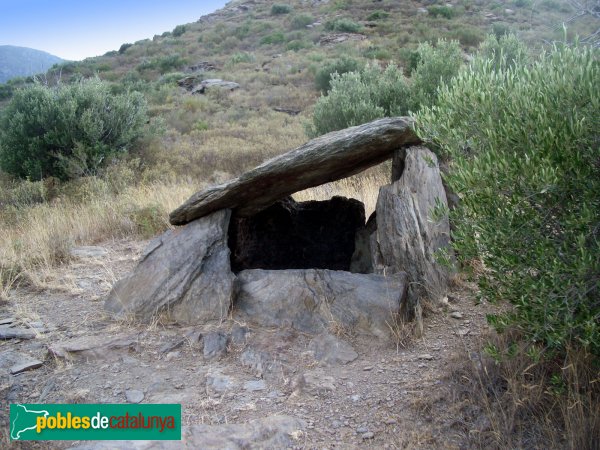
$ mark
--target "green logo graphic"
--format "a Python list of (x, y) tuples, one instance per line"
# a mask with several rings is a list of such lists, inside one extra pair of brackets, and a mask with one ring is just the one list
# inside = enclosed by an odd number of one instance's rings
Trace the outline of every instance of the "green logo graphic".
[(10, 436), (12, 440), (181, 440), (181, 404), (147, 404), (141, 405), (119, 404), (60, 404), (54, 405), (10, 404)]

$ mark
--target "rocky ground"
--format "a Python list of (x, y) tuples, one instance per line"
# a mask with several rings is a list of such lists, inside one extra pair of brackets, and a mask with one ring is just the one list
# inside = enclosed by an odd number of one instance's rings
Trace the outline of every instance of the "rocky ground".
[[(378, 341), (332, 326), (328, 333), (312, 336), (288, 328), (266, 329), (230, 320), (209, 328), (182, 327), (163, 321), (142, 325), (125, 321), (115, 322), (103, 312), (103, 300), (114, 281), (132, 269), (145, 243), (122, 241), (74, 251), (73, 260), (47, 278), (48, 288), (36, 291), (23, 287), (12, 292), (8, 302), (0, 306), (0, 395), (4, 406), (0, 409), (1, 445), (22, 448), (115, 448), (115, 444), (65, 442), (43, 443), (12, 443), (7, 439), (8, 403), (182, 403), (184, 438), (188, 448), (464, 448), (469, 430), (452, 416), (453, 398), (448, 382), (454, 361), (480, 349), (480, 336), (486, 333), (485, 314), (490, 312), (490, 305), (476, 304), (464, 288), (450, 294), (447, 305), (425, 315), (422, 337), (407, 341), (397, 329), (399, 340)], [(180, 448), (181, 443), (138, 443), (117, 444), (121, 448)]]

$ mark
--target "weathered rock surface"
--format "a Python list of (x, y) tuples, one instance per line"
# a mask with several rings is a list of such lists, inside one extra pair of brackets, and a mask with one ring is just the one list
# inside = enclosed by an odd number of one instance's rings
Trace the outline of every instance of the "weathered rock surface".
[(169, 311), (174, 319), (181, 323), (191, 324), (214, 320), (220, 320), (226, 316), (230, 307), (233, 276), (230, 269), (229, 252), (227, 244), (227, 233), (230, 215), (230, 210), (222, 210), (180, 228), (168, 231), (150, 243), (135, 270), (116, 284), (106, 300), (105, 309), (120, 316), (132, 315), (143, 321), (150, 321), (158, 312)]
[(296, 192), (311, 187), (350, 176), (388, 159), (400, 147), (421, 143), (411, 128), (411, 119), (402, 117), (380, 119), (370, 123), (330, 133), (310, 141), (302, 146), (268, 161), (238, 178), (221, 185), (211, 187), (195, 194), (181, 206), (171, 213), (170, 220), (172, 224), (181, 225), (220, 209), (229, 208), (235, 209), (237, 216), (251, 216), (271, 205), (275, 202)]
[(28, 355), (21, 352), (9, 350), (0, 353), (0, 370), (9, 372), (10, 374), (15, 375), (25, 371), (36, 369), (42, 366), (43, 362), (31, 357)]
[(0, 340), (13, 339), (33, 339), (37, 336), (34, 330), (18, 327), (14, 327), (10, 325), (2, 325), (0, 328)]
[(160, 450), (183, 449), (187, 450), (208, 449), (232, 450), (253, 449), (279, 449), (290, 448), (296, 442), (294, 438), (306, 425), (302, 420), (284, 415), (275, 415), (241, 424), (213, 425), (195, 425), (182, 427), (182, 441), (127, 441), (93, 442), (85, 443), (73, 448), (77, 450), (99, 450), (119, 448), (125, 448), (135, 450)]
[(350, 344), (328, 333), (322, 333), (311, 340), (307, 349), (313, 353), (315, 359), (320, 362), (327, 365), (343, 364), (347, 364), (357, 359), (358, 358), (358, 354)]
[(79, 247), (75, 247), (71, 248), (69, 252), (72, 257), (83, 258), (97, 258), (105, 256), (109, 253), (105, 248), (97, 246), (81, 246)]
[(340, 270), (349, 270), (355, 246), (355, 236), (358, 229), (363, 227), (365, 220), (364, 205), (359, 201), (342, 197), (335, 197), (327, 201), (296, 202), (291, 198), (284, 199), (251, 217), (232, 217), (229, 233), (229, 246), (232, 252), (231, 263), (234, 272), (250, 269), (306, 269), (310, 268)]
[(450, 250), (450, 230), (447, 215), (440, 218), (431, 215), (437, 206), (447, 207), (447, 201), (436, 156), (425, 147), (411, 147), (406, 150), (405, 166), (401, 178), (397, 181), (380, 189), (377, 205), (377, 219), (376, 245), (373, 245), (373, 259), (376, 263), (376, 270), (380, 273), (406, 272), (415, 291), (411, 293), (411, 303), (420, 295), (425, 295), (434, 300), (442, 299), (447, 289), (449, 271), (437, 262), (435, 253), (442, 249)]
[(237, 89), (241, 86), (235, 82), (218, 79), (207, 79), (201, 81), (198, 85), (194, 86), (191, 91), (192, 94), (205, 94), (208, 90), (216, 88), (221, 89), (232, 91)]
[(339, 44), (343, 42), (350, 41), (360, 41), (368, 39), (365, 35), (356, 33), (329, 33), (321, 37), (319, 43), (321, 46), (328, 45), (334, 45)]
[(139, 336), (136, 334), (122, 334), (110, 336), (103, 335), (85, 336), (55, 343), (49, 346), (48, 350), (50, 354), (58, 358), (69, 360), (85, 360), (89, 361), (98, 360), (113, 360), (132, 351), (139, 351)]
[(321, 270), (287, 270), (269, 271), (257, 269), (240, 272), (235, 282), (236, 302), (234, 306), (234, 316), (265, 326), (281, 326), (287, 324), (303, 332), (317, 333), (329, 329), (350, 329), (357, 332), (383, 337), (389, 336), (389, 324), (394, 320), (406, 298), (407, 278), (405, 272), (386, 276), (370, 274), (353, 274), (341, 271)]

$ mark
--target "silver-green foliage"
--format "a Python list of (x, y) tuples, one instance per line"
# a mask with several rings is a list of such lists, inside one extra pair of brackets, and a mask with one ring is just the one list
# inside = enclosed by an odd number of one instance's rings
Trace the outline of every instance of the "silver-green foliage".
[(448, 83), (458, 72), (463, 63), (462, 51), (458, 42), (459, 41), (439, 39), (435, 47), (428, 43), (421, 43), (417, 49), (418, 61), (416, 68), (411, 72), (412, 110), (415, 111), (424, 106), (430, 106), (435, 103), (437, 96), (437, 91), (439, 86), (444, 83)]
[(109, 84), (97, 79), (91, 79), (52, 87), (37, 84), (17, 90), (0, 118), (0, 168), (6, 172), (21, 178), (40, 179), (51, 176), (63, 179), (94, 173), (112, 157), (124, 153), (141, 134), (147, 120), (146, 103), (142, 94), (135, 92), (112, 95)]
[(331, 81), (331, 88), (327, 96), (322, 96), (314, 107), (313, 122), (308, 131), (311, 136), (317, 136), (328, 132), (362, 124), (379, 118), (388, 116), (405, 115), (408, 110), (409, 91), (404, 77), (401, 70), (395, 64), (390, 64), (383, 72), (377, 65), (368, 65), (362, 70), (355, 72), (348, 72), (343, 74), (333, 73)]
[(500, 331), (508, 326), (517, 327), (532, 341), (560, 351), (568, 347), (584, 347), (600, 358), (600, 88), (600, 63), (598, 49), (556, 47), (527, 64), (518, 58), (507, 61), (509, 51), (486, 59), (483, 52), (447, 86), (441, 88), (436, 106), (423, 109), (416, 117), (418, 133), (452, 163), (446, 180), (461, 199), (460, 207), (451, 214), (456, 228), (453, 237), (457, 253), (463, 262), (482, 260), (484, 273), (478, 279), (481, 295), (490, 300), (508, 300), (515, 306), (509, 313), (489, 318)]

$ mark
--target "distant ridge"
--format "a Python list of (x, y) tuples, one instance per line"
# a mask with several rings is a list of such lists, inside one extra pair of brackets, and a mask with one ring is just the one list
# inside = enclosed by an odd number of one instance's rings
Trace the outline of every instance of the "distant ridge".
[(10, 79), (16, 77), (34, 75), (40, 73), (44, 73), (55, 64), (62, 62), (63, 59), (42, 51), (29, 48), (7, 45), (0, 45), (0, 83), (4, 83)]

